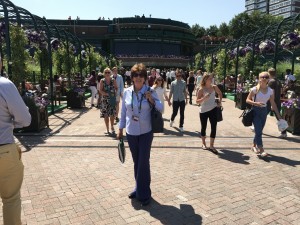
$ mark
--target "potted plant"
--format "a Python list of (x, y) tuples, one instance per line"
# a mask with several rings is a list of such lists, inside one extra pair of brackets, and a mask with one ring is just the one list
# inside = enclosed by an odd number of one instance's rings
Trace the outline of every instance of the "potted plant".
[(14, 129), (17, 131), (36, 131), (38, 132), (44, 128), (49, 127), (49, 124), (47, 107), (49, 104), (49, 100), (48, 100), (45, 95), (41, 96), (37, 96), (36, 92), (26, 92), (24, 96), (23, 95), (23, 99), (28, 108), (32, 118), (31, 123), (28, 127), (21, 128), (19, 129)]
[(68, 90), (66, 94), (67, 98), (67, 107), (74, 108), (80, 108), (85, 107), (85, 100), (84, 96), (85, 90), (84, 88), (79, 88), (81, 87), (74, 86), (74, 87)]
[(283, 118), (284, 119), (287, 121), (289, 126), (287, 130), (293, 134), (300, 134), (300, 97), (292, 99), (290, 99), (286, 101), (282, 102)]

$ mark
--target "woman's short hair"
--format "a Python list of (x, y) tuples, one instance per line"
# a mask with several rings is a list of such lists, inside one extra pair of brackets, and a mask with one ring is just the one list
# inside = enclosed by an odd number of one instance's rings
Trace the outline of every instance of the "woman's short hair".
[(139, 64), (135, 64), (131, 69), (131, 79), (135, 76), (133, 75), (140, 74), (145, 78), (143, 79), (147, 80), (147, 70), (144, 64), (142, 63), (137, 63)]
[(181, 69), (177, 68), (175, 72), (176, 76), (178, 74), (182, 75), (182, 71), (183, 72)]
[(103, 72), (104, 75), (105, 73), (106, 72), (110, 72), (111, 74), (111, 71), (109, 67), (106, 67)]
[(269, 68), (268, 71), (269, 75), (273, 77), (277, 76), (276, 75), (276, 70), (273, 68)]

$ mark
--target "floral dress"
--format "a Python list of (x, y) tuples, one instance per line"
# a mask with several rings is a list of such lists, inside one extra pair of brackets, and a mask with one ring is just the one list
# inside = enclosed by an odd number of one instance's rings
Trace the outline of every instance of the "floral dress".
[(101, 117), (109, 117), (116, 116), (116, 97), (114, 84), (114, 80), (112, 77), (109, 84), (108, 85), (104, 78), (102, 80), (104, 88), (104, 91), (110, 95), (108, 96), (102, 96), (100, 113), (101, 111)]

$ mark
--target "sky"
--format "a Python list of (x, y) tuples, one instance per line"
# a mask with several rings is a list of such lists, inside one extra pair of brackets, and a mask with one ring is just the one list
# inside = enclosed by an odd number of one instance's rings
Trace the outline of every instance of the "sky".
[(215, 25), (219, 26), (222, 22), (228, 23), (234, 16), (244, 11), (245, 7), (245, 0), (114, 0), (116, 1), (110, 0), (10, 0), (16, 5), (26, 9), (33, 14), (42, 17), (44, 16), (48, 19), (67, 19), (70, 15), (72, 18), (80, 17), (80, 19), (97, 19), (101, 16), (106, 18), (129, 17), (134, 17), (136, 14), (142, 16), (143, 14), (147, 17), (151, 14), (152, 18), (159, 18), (176, 20), (187, 23), (191, 26), (197, 23), (201, 26), (208, 27), (211, 25)]

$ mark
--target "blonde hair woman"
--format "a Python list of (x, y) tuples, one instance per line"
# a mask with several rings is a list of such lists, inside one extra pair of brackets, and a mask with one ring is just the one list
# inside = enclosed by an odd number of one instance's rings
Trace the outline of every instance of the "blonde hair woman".
[(254, 115), (253, 122), (255, 135), (254, 137), (252, 150), (257, 154), (259, 154), (263, 157), (267, 156), (267, 153), (264, 151), (262, 137), (262, 132), (265, 125), (266, 120), (268, 111), (267, 110), (267, 102), (270, 101), (273, 110), (276, 114), (278, 119), (282, 119), (278, 111), (276, 104), (274, 100), (274, 94), (272, 89), (268, 86), (269, 76), (268, 72), (260, 72), (257, 86), (252, 88), (247, 98), (246, 103), (253, 105)]
[[(214, 141), (216, 136), (217, 120), (217, 107), (221, 107), (222, 97), (222, 93), (217, 86), (212, 84), (212, 79), (213, 79), (211, 75), (207, 73), (205, 73), (201, 80), (200, 89), (197, 94), (197, 98), (196, 103), (200, 104), (200, 113), (201, 131), (202, 147), (204, 150), (208, 149), (214, 153), (214, 154), (218, 154), (218, 152), (215, 148), (214, 145)], [(207, 148), (206, 143), (206, 134), (207, 122), (209, 118), (211, 126), (210, 142), (210, 146), (211, 147)], [(216, 92), (218, 95), (219, 100), (218, 102), (220, 103), (216, 103)]]
[(101, 117), (104, 117), (104, 119), (107, 131), (106, 134), (108, 135), (110, 134), (109, 129), (109, 120), (111, 121), (110, 122), (112, 134), (116, 134), (113, 125), (114, 125), (114, 121), (116, 114), (116, 94), (118, 89), (117, 84), (115, 79), (111, 77), (111, 72), (110, 68), (105, 68), (103, 74), (104, 74), (104, 78), (100, 80), (100, 90), (99, 90), (102, 96), (101, 113)]

